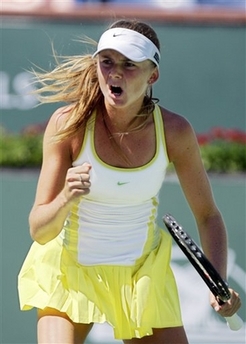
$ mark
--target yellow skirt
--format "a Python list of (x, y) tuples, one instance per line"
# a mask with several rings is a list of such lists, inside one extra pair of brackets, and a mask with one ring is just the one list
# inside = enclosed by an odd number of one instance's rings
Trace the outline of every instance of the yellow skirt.
[(160, 245), (146, 257), (139, 260), (135, 266), (118, 266), (110, 265), (84, 266), (76, 262), (62, 244), (62, 239), (58, 237), (44, 245), (33, 243), (27, 256), (18, 277), (18, 287), (21, 310), (28, 310), (34, 307), (41, 309), (51, 307), (67, 314), (74, 323), (100, 323), (107, 322), (113, 327), (115, 338), (120, 339), (140, 338), (152, 334), (152, 328), (160, 328), (182, 326), (180, 307), (176, 283), (170, 265), (171, 237), (162, 230)]

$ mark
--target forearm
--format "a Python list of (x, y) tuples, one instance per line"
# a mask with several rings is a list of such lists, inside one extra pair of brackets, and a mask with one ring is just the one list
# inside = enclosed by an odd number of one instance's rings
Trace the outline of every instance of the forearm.
[(218, 210), (214, 215), (211, 215), (202, 221), (198, 221), (197, 224), (199, 229), (201, 244), (205, 254), (210, 261), (220, 274), (221, 274), (222, 278), (227, 279), (227, 234), (224, 222)]
[(48, 204), (35, 205), (31, 211), (29, 218), (30, 232), (31, 238), (41, 244), (44, 244), (55, 238), (61, 231), (64, 223), (68, 215), (71, 208), (71, 203), (67, 202), (67, 201), (62, 194), (59, 194), (53, 201)]

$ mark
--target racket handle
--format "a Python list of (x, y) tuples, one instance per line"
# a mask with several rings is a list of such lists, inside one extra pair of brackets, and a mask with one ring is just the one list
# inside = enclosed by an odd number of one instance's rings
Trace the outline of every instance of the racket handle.
[(225, 318), (227, 322), (228, 327), (232, 330), (235, 331), (237, 331), (242, 328), (243, 324), (243, 322), (241, 318), (236, 314), (238, 313), (233, 314), (231, 317), (225, 317)]

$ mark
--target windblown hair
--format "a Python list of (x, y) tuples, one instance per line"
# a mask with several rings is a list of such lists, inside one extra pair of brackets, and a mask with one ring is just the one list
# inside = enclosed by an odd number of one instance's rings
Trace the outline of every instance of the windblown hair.
[[(79, 130), (83, 130), (88, 120), (95, 109), (99, 109), (103, 110), (104, 104), (104, 100), (103, 95), (100, 89), (97, 74), (96, 60), (92, 58), (92, 55), (88, 54), (76, 56), (66, 56), (60, 59), (54, 52), (56, 67), (51, 71), (33, 71), (35, 81), (39, 86), (35, 92), (39, 99), (40, 103), (47, 103), (64, 102), (72, 105), (70, 113), (65, 123), (59, 130), (56, 136), (56, 140), (61, 140), (75, 135)], [(160, 51), (160, 43), (154, 30), (147, 24), (134, 20), (119, 20), (111, 25), (109, 28), (115, 28), (120, 27), (134, 30), (144, 35), (152, 41)], [(141, 109), (139, 115), (147, 115), (152, 113), (154, 108), (154, 104), (157, 99), (152, 98), (152, 87), (150, 87), (146, 95)], [(82, 41), (96, 46), (96, 42), (90, 39)]]

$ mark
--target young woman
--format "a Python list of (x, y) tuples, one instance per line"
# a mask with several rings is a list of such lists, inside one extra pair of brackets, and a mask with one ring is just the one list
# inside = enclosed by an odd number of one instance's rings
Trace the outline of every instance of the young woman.
[[(183, 327), (176, 285), (170, 266), (171, 237), (156, 225), (159, 190), (163, 182), (167, 166), (170, 162), (174, 164), (179, 180), (196, 220), (203, 248), (206, 254), (224, 278), (226, 278), (227, 252), (226, 230), (220, 213), (215, 204), (208, 179), (201, 160), (195, 134), (191, 126), (185, 118), (155, 104), (151, 88), (159, 76), (160, 46), (156, 34), (150, 26), (136, 21), (120, 20), (101, 35), (95, 54), (69, 58), (52, 72), (37, 76), (43, 85), (39, 92), (47, 95), (40, 99), (44, 102), (64, 101), (70, 104), (59, 109), (52, 115), (45, 131), (43, 147), (43, 161), (34, 204), (29, 217), (31, 235), (34, 242), (19, 274), (19, 290), (21, 309), (25, 310), (34, 307), (38, 308), (38, 343), (83, 343), (94, 323), (108, 322), (113, 328), (115, 337), (128, 344), (138, 343), (187, 344), (187, 338)], [(211, 304), (221, 316), (232, 316), (240, 306), (240, 297), (231, 289), (232, 298), (221, 307), (211, 295)]]

